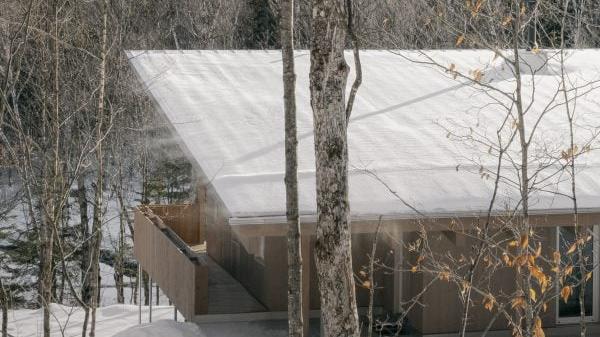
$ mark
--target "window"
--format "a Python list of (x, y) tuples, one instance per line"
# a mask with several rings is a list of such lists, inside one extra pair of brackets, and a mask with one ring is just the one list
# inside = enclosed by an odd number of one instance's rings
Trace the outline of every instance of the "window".
[(580, 319), (580, 303), (579, 298), (582, 287), (576, 284), (587, 277), (584, 273), (592, 272), (591, 276), (586, 283), (585, 288), (584, 300), (586, 316), (586, 320), (591, 321), (596, 321), (598, 317), (598, 290), (599, 278), (597, 260), (598, 262), (598, 226), (595, 226), (593, 230), (588, 228), (588, 235), (592, 238), (583, 246), (583, 254), (585, 271), (580, 270), (579, 264), (579, 256), (576, 252), (571, 254), (567, 254), (569, 250), (576, 240), (575, 231), (575, 227), (557, 227), (557, 249), (561, 255), (561, 266), (573, 265), (573, 271), (570, 276), (566, 277), (565, 284), (572, 285), (572, 294), (566, 302), (558, 296), (557, 301), (557, 323), (577, 323)]

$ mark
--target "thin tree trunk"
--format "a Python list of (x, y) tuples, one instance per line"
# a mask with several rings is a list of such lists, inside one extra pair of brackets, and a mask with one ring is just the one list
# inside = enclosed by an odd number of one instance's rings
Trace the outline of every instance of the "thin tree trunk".
[[(571, 180), (571, 196), (573, 207), (573, 223), (575, 235), (575, 240), (577, 243), (577, 249), (579, 274), (581, 275), (578, 298), (579, 302), (580, 318), (579, 322), (580, 330), (580, 337), (585, 337), (587, 333), (585, 298), (585, 292), (587, 284), (587, 268), (583, 249), (586, 241), (585, 239), (587, 227), (579, 226), (578, 215), (578, 206), (576, 188), (576, 170), (575, 166), (576, 150), (576, 146), (574, 138), (574, 117), (575, 113), (572, 107), (569, 103), (568, 89), (566, 88), (567, 82), (565, 71), (565, 33), (566, 19), (568, 14), (569, 0), (565, 0), (561, 28), (560, 62), (561, 66), (561, 91), (563, 95), (567, 118), (569, 125), (569, 149), (566, 157), (568, 169)], [(576, 46), (578, 41), (580, 27), (578, 26), (575, 36)], [(583, 242), (581, 245), (579, 240)]]
[(102, 234), (103, 189), (103, 158), (102, 143), (104, 111), (105, 88), (106, 76), (107, 25), (108, 15), (108, 0), (104, 0), (101, 5), (103, 12), (103, 19), (101, 49), (99, 72), (100, 83), (99, 84), (98, 107), (97, 113), (98, 122), (96, 126), (96, 138), (98, 143), (96, 145), (96, 157), (98, 168), (95, 191), (94, 215), (92, 228), (93, 242), (91, 257), (91, 273), (90, 277), (91, 291), (90, 305), (91, 309), (91, 323), (89, 337), (95, 337), (96, 309), (98, 305), (99, 289), (99, 259)]
[(313, 113), (316, 166), (317, 222), (315, 251), (316, 263), (321, 299), (321, 322), (325, 337), (342, 337), (359, 336), (359, 329), (351, 255), (351, 239), (348, 192), (348, 168), (347, 123), (345, 100), (345, 93), (349, 68), (345, 60), (344, 55), (347, 27), (347, 16), (344, 0), (315, 0), (313, 4), (312, 39), (310, 80), (311, 102)]
[[(514, 75), (516, 80), (515, 97), (515, 104), (517, 115), (517, 129), (519, 138), (521, 153), (520, 180), (521, 207), (522, 223), (520, 230), (520, 236), (522, 243), (524, 238), (529, 238), (531, 231), (529, 216), (529, 207), (530, 179), (528, 170), (529, 150), (529, 142), (526, 135), (525, 115), (522, 92), (521, 61), (519, 57), (520, 53), (519, 44), (519, 38), (521, 34), (522, 24), (522, 19), (520, 14), (521, 2), (514, 0), (515, 12), (515, 18), (513, 26), (513, 31)], [(526, 299), (526, 304), (524, 310), (524, 320), (524, 337), (531, 337), (533, 333), (534, 316), (533, 301), (531, 297), (531, 274), (528, 268), (524, 268), (520, 270), (519, 282), (519, 286), (522, 293)], [(521, 246), (519, 248), (519, 255), (525, 256), (529, 256), (529, 246)]]
[[(53, 226), (55, 226), (58, 218), (57, 204), (55, 198), (58, 191), (58, 181), (60, 162), (59, 153), (60, 147), (60, 126), (59, 115), (60, 111), (59, 80), (59, 64), (58, 21), (58, 4), (53, 1), (52, 6), (53, 28), (54, 39), (53, 46), (52, 80), (53, 96), (53, 110), (54, 114), (51, 134), (54, 137), (52, 145), (52, 166), (49, 171), (47, 164), (44, 164), (44, 177), (42, 203), (40, 209), (42, 213), (42, 218), (40, 230), (40, 249), (39, 294), (41, 304), (43, 311), (43, 337), (50, 337), (50, 304), (52, 300), (53, 273), (52, 269), (53, 265), (53, 257), (54, 235)], [(44, 114), (43, 123), (47, 123), (48, 116)]]
[(156, 292), (155, 297), (156, 301), (155, 303), (157, 307), (160, 304), (159, 301), (160, 298), (159, 287), (157, 283), (155, 286), (155, 294)]
[(145, 306), (149, 306), (150, 304), (150, 293), (149, 276), (147, 272), (143, 270), (142, 275), (142, 279), (144, 294), (144, 304)]
[[(83, 240), (80, 251), (80, 263), (81, 293), (81, 298), (88, 306), (90, 296), (89, 275), (88, 270), (90, 259), (89, 248), (89, 225), (88, 210), (87, 189), (85, 183), (85, 179), (86, 175), (82, 172), (77, 178), (77, 187), (78, 185), (77, 195), (80, 217), (80, 235)], [(82, 337), (86, 337), (89, 317), (89, 307), (84, 305), (84, 319), (82, 327)]]
[(8, 337), (8, 319), (9, 297), (3, 283), (1, 277), (0, 280), (0, 304), (2, 312), (2, 322), (1, 331), (2, 337)]
[(287, 238), (288, 256), (288, 324), (290, 337), (303, 337), (303, 321), (302, 280), (301, 236), (299, 218), (297, 168), (297, 142), (295, 88), (296, 76), (294, 70), (294, 38), (293, 34), (294, 10), (294, 0), (282, 0), (280, 4), (280, 23), (283, 69), (284, 101), (285, 127), (285, 150), (286, 166), (285, 175), (286, 197), (286, 211), (288, 230)]
[[(124, 266), (125, 244), (125, 226), (123, 218), (124, 214), (120, 212), (119, 219), (120, 226), (119, 229), (119, 234), (116, 253), (114, 270), (115, 270), (114, 276), (115, 282), (115, 286), (117, 294), (117, 303), (124, 304)], [(115, 186), (116, 189), (120, 189), (120, 187)]]
[(375, 263), (375, 258), (377, 250), (379, 236), (381, 228), (382, 221), (382, 217), (380, 215), (377, 228), (373, 242), (372, 247), (371, 254), (369, 258), (369, 271), (368, 278), (369, 282), (368, 286), (369, 292), (369, 300), (367, 317), (368, 319), (368, 326), (367, 337), (372, 337), (373, 327), (373, 311), (374, 307), (375, 287), (376, 287), (374, 279)]

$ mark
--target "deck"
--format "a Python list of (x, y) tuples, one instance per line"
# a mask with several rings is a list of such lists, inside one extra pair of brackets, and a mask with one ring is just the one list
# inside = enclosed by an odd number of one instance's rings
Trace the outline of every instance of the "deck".
[[(167, 296), (184, 316), (190, 319), (199, 315), (230, 314), (236, 314), (258, 312), (263, 312), (267, 309), (253, 297), (245, 288), (207, 254), (205, 242), (199, 243), (198, 239), (203, 237), (198, 229), (189, 229), (195, 225), (191, 220), (186, 207), (179, 207), (168, 210), (164, 205), (156, 208), (148, 207), (136, 211), (135, 222), (134, 253), (142, 268), (152, 277)], [(177, 213), (185, 216), (178, 217)]]

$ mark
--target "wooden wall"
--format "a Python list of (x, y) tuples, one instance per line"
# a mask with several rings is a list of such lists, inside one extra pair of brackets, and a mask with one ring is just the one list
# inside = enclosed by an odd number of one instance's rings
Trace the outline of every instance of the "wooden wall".
[(149, 206), (155, 214), (159, 216), (177, 235), (189, 245), (192, 246), (200, 244), (205, 241), (205, 231), (203, 231), (200, 224), (201, 214), (198, 203), (193, 204), (156, 205)]
[[(460, 326), (463, 307), (459, 297), (459, 290), (454, 283), (437, 280), (421, 298), (424, 307), (418, 306), (412, 309), (408, 316), (413, 327), (423, 334), (450, 333), (457, 332)], [(480, 279), (490, 285), (494, 294), (502, 293), (509, 294), (515, 290), (515, 268), (507, 267), (500, 268), (492, 274), (483, 266), (475, 273), (481, 277), (487, 277), (487, 280)], [(430, 246), (434, 252), (441, 255), (450, 253), (454, 256), (459, 256), (462, 252), (466, 257), (474, 242), (461, 236), (455, 241), (440, 232), (430, 235)], [(483, 308), (481, 295), (473, 294), (473, 300), (474, 306), (470, 308), (469, 331), (481, 331), (485, 329), (496, 312), (490, 312)], [(403, 297), (405, 301), (414, 297), (428, 284), (436, 277), (428, 274), (403, 272)], [(555, 246), (556, 229), (551, 227), (544, 227), (537, 230), (536, 234), (542, 238), (543, 256), (551, 256)], [(555, 326), (555, 302), (551, 301), (548, 306), (548, 310), (542, 317), (544, 329)], [(415, 264), (417, 257), (405, 250), (405, 261), (404, 268), (409, 270), (411, 266)], [(492, 325), (492, 330), (507, 330), (507, 322), (502, 316)], [(404, 235), (405, 242), (413, 242), (417, 237), (417, 233), (408, 233)]]
[(166, 232), (167, 228), (160, 228), (153, 223), (143, 214), (139, 210), (135, 210), (135, 228), (134, 255), (143, 268), (158, 284), (163, 291), (186, 318), (191, 319), (196, 315), (208, 313), (208, 268), (201, 260), (189, 258)]

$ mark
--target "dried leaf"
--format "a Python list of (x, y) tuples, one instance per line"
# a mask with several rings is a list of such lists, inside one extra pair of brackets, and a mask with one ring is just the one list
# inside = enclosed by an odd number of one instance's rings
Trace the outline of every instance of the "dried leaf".
[(541, 256), (542, 248), (542, 247), (541, 243), (538, 243), (538, 246), (535, 252), (535, 257), (538, 258)]
[(566, 254), (569, 255), (575, 252), (577, 248), (577, 242), (575, 243), (573, 243), (569, 249)]
[(545, 337), (545, 334), (542, 328), (542, 322), (539, 316), (535, 319), (533, 335), (535, 337)]
[(525, 298), (522, 296), (517, 296), (519, 297), (515, 297), (511, 302), (511, 308), (514, 309), (519, 308), (524, 309), (525, 307)]
[(502, 21), (501, 24), (504, 28), (505, 27), (512, 22), (512, 16), (508, 15), (510, 16), (506, 16)]
[(532, 288), (530, 288), (529, 291), (530, 298), (535, 302), (537, 301), (537, 295), (536, 291)]
[(560, 294), (560, 296), (566, 304), (572, 292), (572, 290), (571, 286), (565, 286), (561, 289)]
[(494, 306), (495, 301), (494, 297), (490, 294), (486, 295), (483, 302), (484, 306), (484, 308), (488, 310), (488, 311), (492, 311)]
[(459, 38), (457, 38), (455, 46), (458, 47), (464, 42), (465, 38), (464, 34), (461, 35), (457, 37)]
[(567, 276), (572, 274), (574, 266), (570, 265), (566, 267), (564, 271), (564, 275), (566, 275)]
[(450, 272), (446, 271), (441, 271), (443, 272), (440, 272), (438, 277), (442, 280), (444, 280), (448, 282), (450, 279)]
[(520, 247), (523, 249), (527, 248), (529, 244), (529, 235), (527, 234), (523, 234), (520, 239)]
[(371, 282), (369, 280), (365, 280), (362, 284), (362, 286), (368, 289), (372, 288), (371, 287)]
[(473, 74), (473, 80), (480, 83), (483, 78), (483, 72), (479, 69), (475, 69), (477, 70), (474, 70), (472, 74)]
[(560, 252), (556, 251), (553, 254), (553, 260), (554, 264), (558, 265), (559, 264), (561, 260), (561, 256)]
[(512, 263), (509, 256), (505, 253), (503, 253), (502, 258), (503, 262), (508, 266), (512, 266)]

